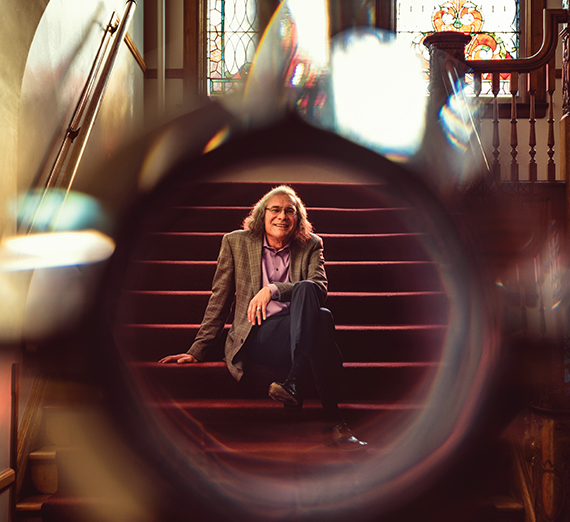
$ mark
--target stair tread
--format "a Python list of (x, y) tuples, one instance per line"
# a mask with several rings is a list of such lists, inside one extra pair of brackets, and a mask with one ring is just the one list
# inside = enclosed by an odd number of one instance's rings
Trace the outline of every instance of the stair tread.
[[(399, 330), (436, 330), (447, 329), (449, 325), (443, 324), (415, 324), (375, 325), (346, 325), (338, 324), (334, 326), (337, 331), (342, 330)], [(121, 325), (121, 327), (130, 328), (161, 328), (186, 329), (199, 328), (201, 324), (197, 323), (125, 323)], [(231, 324), (226, 324), (225, 327), (229, 328)]]
[(36, 495), (27, 497), (20, 501), (16, 505), (16, 510), (20, 512), (25, 511), (40, 511), (43, 503), (50, 499), (52, 495), (46, 494), (48, 495)]
[[(167, 402), (160, 402), (158, 401), (150, 403), (150, 407), (165, 409), (192, 408), (235, 409), (243, 408), (245, 403), (249, 408), (270, 409), (282, 409), (284, 405), (270, 399), (194, 399), (178, 400), (174, 399)], [(358, 401), (360, 402), (343, 402), (339, 403), (339, 407), (344, 410), (400, 411), (421, 409), (423, 406), (420, 402), (401, 401), (396, 403), (392, 402)], [(303, 403), (303, 409), (320, 409), (322, 404), (317, 400), (308, 399)]]
[[(220, 458), (235, 456), (239, 458), (248, 457), (269, 458), (272, 464), (301, 464), (306, 465), (325, 464), (332, 461), (345, 462), (360, 457), (369, 457), (370, 449), (366, 447), (366, 453), (341, 451), (337, 448), (325, 445), (317, 438), (316, 440), (292, 442), (270, 442), (266, 441), (246, 442), (229, 442), (222, 445), (216, 445), (210, 448), (206, 448), (206, 452), (215, 455)], [(374, 449), (378, 451), (379, 447)]]
[(59, 447), (54, 445), (47, 445), (37, 450), (30, 452), (29, 456), (30, 460), (46, 460), (55, 459), (56, 453)]
[[(423, 368), (434, 367), (438, 367), (443, 364), (438, 361), (398, 361), (394, 362), (344, 362), (343, 366), (350, 369), (367, 368), (408, 368), (419, 367)], [(166, 364), (155, 361), (132, 361), (130, 364), (138, 367), (163, 368), (226, 368), (226, 363), (223, 361), (219, 361), (192, 363), (182, 363), (184, 364), (170, 363)]]
[(513, 497), (503, 496), (493, 496), (492, 499), (495, 506), (499, 511), (517, 511), (524, 510), (524, 505)]
[[(327, 261), (325, 266), (343, 266), (390, 265), (436, 265), (435, 261), (425, 260), (380, 260), (376, 261), (372, 260), (356, 261), (346, 260), (348, 261), (340, 261)], [(178, 265), (217, 265), (217, 261), (213, 260), (167, 260), (145, 259), (139, 259), (134, 261), (135, 263), (144, 264)]]
[[(445, 292), (439, 291), (403, 291), (401, 292), (328, 292), (328, 297), (388, 297), (411, 296), (426, 296), (437, 295), (442, 296), (446, 295)], [(212, 294), (211, 290), (127, 290), (125, 293), (132, 295), (171, 295), (204, 296)]]
[[(388, 233), (338, 233), (323, 233), (317, 234), (323, 238), (364, 238), (387, 237), (429, 237), (429, 234), (424, 232), (392, 232)], [(204, 232), (182, 231), (154, 231), (149, 233), (150, 235), (157, 236), (194, 236), (221, 237), (229, 232)]]

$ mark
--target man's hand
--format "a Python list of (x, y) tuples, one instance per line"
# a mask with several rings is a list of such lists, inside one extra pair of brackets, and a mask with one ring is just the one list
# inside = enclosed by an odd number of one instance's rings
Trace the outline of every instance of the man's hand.
[(266, 310), (268, 304), (271, 300), (271, 291), (268, 286), (264, 286), (254, 297), (249, 303), (247, 315), (248, 315), (248, 322), (255, 325), (257, 320), (259, 325), (261, 325), (263, 320), (267, 319)]
[(184, 352), (183, 354), (172, 355), (165, 357), (158, 361), (160, 363), (172, 363), (174, 362), (179, 364), (192, 363), (198, 363), (199, 361), (193, 356)]

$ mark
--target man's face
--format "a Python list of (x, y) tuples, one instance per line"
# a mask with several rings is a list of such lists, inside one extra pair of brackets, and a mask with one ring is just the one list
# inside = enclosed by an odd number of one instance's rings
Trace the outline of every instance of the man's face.
[(286, 244), (292, 237), (296, 229), (298, 217), (293, 200), (287, 194), (278, 194), (269, 199), (265, 212), (265, 231), (269, 245), (276, 248), (280, 248)]

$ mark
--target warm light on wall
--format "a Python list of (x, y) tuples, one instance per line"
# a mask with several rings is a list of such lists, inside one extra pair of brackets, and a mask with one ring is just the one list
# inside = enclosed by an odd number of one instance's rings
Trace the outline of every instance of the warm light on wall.
[(111, 256), (115, 247), (113, 240), (104, 234), (95, 230), (45, 233), (10, 237), (3, 240), (0, 244), (0, 269), (7, 271), (16, 271), (89, 264), (105, 260)]

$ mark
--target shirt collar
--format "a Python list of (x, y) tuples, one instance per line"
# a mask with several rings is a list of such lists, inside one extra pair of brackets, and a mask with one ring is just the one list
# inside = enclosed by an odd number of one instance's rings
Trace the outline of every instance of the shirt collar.
[(291, 239), (289, 241), (285, 246), (278, 250), (276, 248), (272, 247), (268, 244), (266, 235), (264, 233), (263, 246), (263, 247), (278, 253), (290, 248), (291, 243)]

